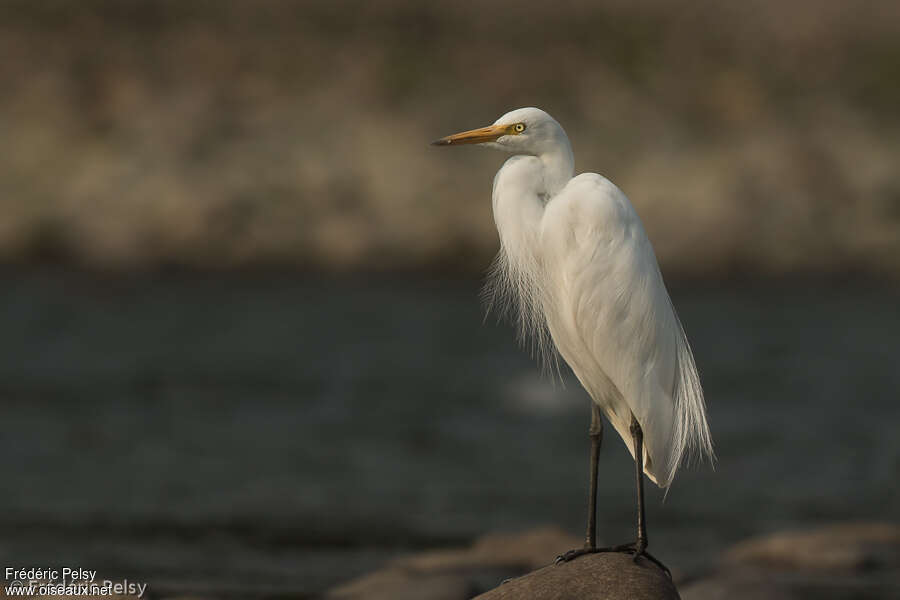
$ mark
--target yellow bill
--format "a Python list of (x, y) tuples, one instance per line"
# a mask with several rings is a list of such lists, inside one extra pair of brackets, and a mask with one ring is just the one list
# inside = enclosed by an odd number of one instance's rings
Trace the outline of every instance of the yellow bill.
[(432, 144), (437, 146), (450, 145), (474, 144), (494, 141), (504, 135), (508, 135), (516, 133), (514, 129), (515, 125), (491, 125), (493, 126), (484, 127), (458, 133), (435, 140)]

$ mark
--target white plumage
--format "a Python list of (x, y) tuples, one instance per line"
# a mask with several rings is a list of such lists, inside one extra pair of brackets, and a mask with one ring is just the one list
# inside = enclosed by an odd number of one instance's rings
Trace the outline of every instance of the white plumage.
[(633, 414), (643, 431), (644, 473), (660, 487), (668, 487), (685, 456), (693, 449), (712, 459), (713, 453), (701, 386), (692, 352), (661, 277), (657, 261), (640, 220), (629, 200), (613, 183), (598, 174), (586, 173), (573, 177), (574, 158), (564, 129), (549, 115), (538, 108), (522, 108), (503, 115), (492, 126), (444, 138), (435, 144), (477, 143), (513, 153), (494, 178), (493, 210), (501, 244), (487, 290), (493, 301), (511, 304), (517, 312), (520, 329), (545, 355), (555, 347), (633, 453), (629, 428)]

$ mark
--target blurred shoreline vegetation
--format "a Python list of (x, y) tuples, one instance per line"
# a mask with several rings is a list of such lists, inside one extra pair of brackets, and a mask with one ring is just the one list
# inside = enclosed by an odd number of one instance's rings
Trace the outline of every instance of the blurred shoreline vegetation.
[(275, 1), (7, 0), (0, 10), (0, 263), (49, 262), (103, 270), (149, 269), (169, 265), (202, 269), (240, 269), (273, 266), (329, 272), (483, 272), (497, 246), (489, 204), (491, 180), (503, 157), (475, 150), (441, 151), (427, 147), (435, 137), (491, 122), (508, 109), (535, 104), (554, 114), (572, 137), (578, 171), (598, 171), (616, 182), (637, 206), (665, 271), (679, 275), (715, 278), (741, 271), (770, 276), (847, 274), (900, 278), (900, 5), (892, 0), (852, 3), (834, 0), (667, 3), (663, 1), (435, 3), (401, 0), (379, 2)]

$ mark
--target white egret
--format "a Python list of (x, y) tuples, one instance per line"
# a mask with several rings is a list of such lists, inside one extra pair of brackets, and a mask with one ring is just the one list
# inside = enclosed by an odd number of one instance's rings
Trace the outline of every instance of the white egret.
[[(592, 398), (589, 513), (585, 546), (560, 556), (560, 560), (570, 560), (587, 553), (607, 551), (633, 551), (635, 561), (642, 554), (666, 568), (646, 551), (648, 542), (644, 511), (643, 472), (659, 487), (668, 489), (682, 460), (693, 450), (712, 459), (713, 453), (702, 390), (691, 348), (669, 297), (652, 248), (640, 220), (629, 200), (613, 183), (598, 174), (584, 173), (573, 177), (574, 159), (569, 139), (556, 120), (538, 108), (521, 108), (503, 115), (493, 125), (440, 138), (433, 145), (477, 144), (513, 153), (494, 177), (492, 204), (501, 247), (491, 274), (488, 291), (493, 300), (509, 304), (517, 313), (521, 335), (531, 338), (546, 358), (555, 348)], [(635, 459), (637, 486), (637, 542), (604, 549), (596, 546), (596, 515), (597, 463), (602, 437), (602, 412), (622, 438)]]

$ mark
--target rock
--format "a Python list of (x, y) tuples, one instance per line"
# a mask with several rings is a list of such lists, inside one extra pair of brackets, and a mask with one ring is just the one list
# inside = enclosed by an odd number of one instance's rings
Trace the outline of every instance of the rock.
[(503, 580), (552, 563), (557, 555), (580, 545), (579, 540), (554, 527), (546, 527), (519, 534), (490, 534), (479, 539), (470, 548), (430, 551), (394, 560), (384, 568), (336, 587), (328, 592), (327, 598), (346, 600), (364, 599), (369, 600), (465, 600), (497, 585)]
[[(679, 590), (652, 562), (641, 560), (635, 565), (628, 555), (613, 553), (589, 555), (561, 565), (552, 564), (557, 554), (580, 545), (580, 541), (556, 528), (544, 528), (520, 534), (492, 534), (479, 539), (469, 548), (430, 551), (394, 560), (384, 568), (333, 589), (326, 597), (347, 600), (466, 600), (482, 592), (481, 600), (514, 599), (530, 600), (596, 598), (602, 600), (652, 598), (656, 600), (679, 598)], [(883, 523), (846, 523), (826, 525), (806, 531), (777, 533), (744, 541), (729, 549), (719, 563), (710, 567), (706, 574), (690, 574), (678, 583), (683, 600), (813, 600), (900, 598), (900, 526)], [(504, 578), (523, 575), (500, 586)]]
[(900, 526), (887, 523), (843, 523), (829, 525), (806, 531), (783, 532), (755, 538), (739, 543), (725, 554), (725, 564), (748, 564), (783, 569), (841, 570), (852, 571), (876, 568), (900, 567)]
[(568, 563), (548, 566), (508, 582), (478, 597), (479, 600), (519, 599), (526, 600), (574, 600), (585, 599), (608, 600), (667, 600), (680, 598), (675, 586), (665, 573), (653, 563), (643, 558), (635, 562), (630, 555), (621, 553), (599, 553), (580, 557)]
[(739, 543), (726, 552), (718, 569), (712, 574), (682, 586), (683, 600), (749, 600), (759, 598), (778, 600), (871, 599), (900, 598), (900, 526), (884, 523), (842, 523), (827, 525), (805, 531), (783, 532), (755, 538)]

